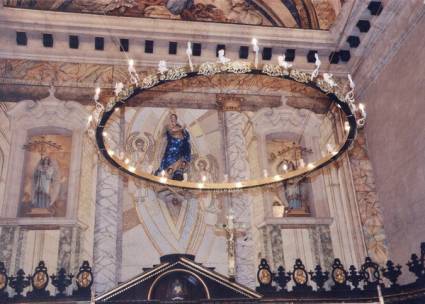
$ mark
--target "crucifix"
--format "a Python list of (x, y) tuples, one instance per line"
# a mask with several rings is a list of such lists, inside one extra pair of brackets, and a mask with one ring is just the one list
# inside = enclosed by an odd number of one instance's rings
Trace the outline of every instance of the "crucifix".
[(223, 229), (226, 234), (227, 247), (228, 259), (228, 274), (231, 281), (234, 281), (236, 276), (236, 237), (245, 235), (246, 225), (245, 223), (235, 223), (235, 217), (234, 212), (231, 208), (228, 215), (226, 217), (228, 221), (224, 224), (218, 225), (220, 229)]

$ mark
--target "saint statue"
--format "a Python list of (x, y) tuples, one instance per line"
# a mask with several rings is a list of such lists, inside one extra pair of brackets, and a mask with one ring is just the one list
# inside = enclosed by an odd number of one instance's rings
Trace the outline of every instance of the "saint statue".
[(174, 180), (184, 180), (184, 173), (187, 171), (188, 165), (191, 160), (191, 156), (190, 135), (186, 129), (178, 123), (178, 118), (176, 114), (172, 113), (170, 116), (170, 122), (166, 126), (166, 132), (165, 132), (167, 143), (165, 151), (160, 164), (160, 167), (156, 170), (155, 175), (161, 174), (165, 171), (166, 176)]
[(32, 205), (33, 208), (48, 208), (52, 206), (55, 202), (59, 194), (60, 187), (59, 178), (59, 173), (58, 166), (54, 164), (54, 162), (49, 156), (45, 156), (40, 159), (34, 171), (33, 178)]
[[(285, 195), (287, 201), (290, 209), (301, 209), (302, 207), (302, 194), (300, 188), (300, 181), (295, 179), (296, 180), (289, 180), (284, 183)], [(291, 171), (296, 169), (294, 164), (292, 161), (288, 161), (290, 162), (287, 162), (288, 170)]]

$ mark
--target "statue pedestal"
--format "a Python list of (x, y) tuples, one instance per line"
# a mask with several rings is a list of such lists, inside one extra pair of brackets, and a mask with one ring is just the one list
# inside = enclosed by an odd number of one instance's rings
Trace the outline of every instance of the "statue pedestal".
[(34, 217), (51, 217), (53, 214), (48, 210), (50, 209), (44, 208), (31, 208), (31, 210), (29, 212), (25, 213), (25, 216)]
[(289, 217), (301, 217), (312, 216), (307, 208), (300, 208), (298, 209), (289, 209), (287, 212), (286, 216)]

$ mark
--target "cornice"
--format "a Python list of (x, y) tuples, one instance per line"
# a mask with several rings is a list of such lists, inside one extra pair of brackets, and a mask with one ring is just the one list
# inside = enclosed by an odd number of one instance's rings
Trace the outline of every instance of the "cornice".
[[(181, 64), (185, 62), (185, 50), (187, 41), (199, 42), (203, 44), (202, 56), (192, 58), (196, 61), (217, 60), (215, 52), (216, 44), (226, 44), (226, 56), (237, 60), (240, 45), (250, 46), (251, 39), (256, 36), (259, 40), (260, 47), (273, 47), (273, 60), (287, 48), (293, 48), (297, 50), (297, 55), (295, 63), (299, 68), (314, 68), (313, 64), (307, 62), (305, 55), (310, 49), (318, 50), (322, 57), (327, 57), (335, 48), (337, 40), (332, 31), (297, 29), (233, 24), (187, 21), (181, 21), (146, 18), (122, 17), (49, 11), (18, 9), (5, 7), (0, 10), (0, 42), (2, 46), (0, 53), (0, 58), (9, 58), (107, 64), (126, 64), (127, 56), (135, 59), (139, 65), (150, 66), (156, 66), (159, 60), (164, 59), (171, 63)], [(23, 31), (28, 33), (28, 46), (16, 46), (15, 31)], [(40, 37), (44, 33), (54, 34), (54, 48), (43, 48)], [(80, 35), (80, 46), (78, 50), (68, 49), (68, 35)], [(126, 53), (119, 52), (117, 39), (124, 38), (130, 39), (130, 51)], [(105, 37), (105, 51), (94, 51), (93, 42), (95, 36)], [(155, 54), (144, 54), (144, 39), (155, 40)], [(180, 42), (177, 56), (168, 55), (168, 41)], [(332, 66), (336, 72), (346, 70), (346, 64)], [(250, 53), (250, 58), (254, 56)]]

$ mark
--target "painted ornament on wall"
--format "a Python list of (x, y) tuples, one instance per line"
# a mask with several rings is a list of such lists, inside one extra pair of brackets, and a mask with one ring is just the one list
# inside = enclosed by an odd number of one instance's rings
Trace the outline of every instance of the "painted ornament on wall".
[(66, 213), (70, 156), (72, 137), (68, 135), (45, 134), (43, 135), (30, 136), (27, 142), (24, 146), (25, 152), (25, 158), (23, 168), (23, 177), (19, 213), (19, 217), (64, 217)]
[(192, 21), (229, 23), (297, 28), (318, 29), (329, 29), (334, 22), (341, 9), (342, 4), (337, 0), (298, 0), (270, 1), (258, 0), (254, 1), (236, 0), (113, 0), (20, 0), (1, 0), (7, 7), (14, 7), (57, 11), (100, 14), (134, 17), (143, 17)]

